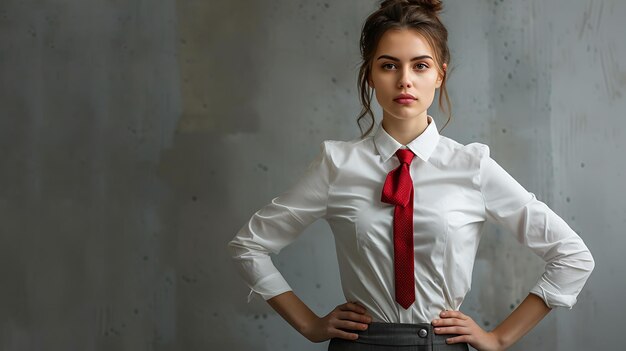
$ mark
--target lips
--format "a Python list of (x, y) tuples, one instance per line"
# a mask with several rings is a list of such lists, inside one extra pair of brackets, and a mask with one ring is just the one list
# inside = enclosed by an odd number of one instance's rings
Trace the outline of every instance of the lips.
[(395, 102), (403, 105), (407, 105), (412, 103), (416, 100), (412, 99), (396, 99)]
[(403, 100), (409, 99), (413, 100), (417, 99), (413, 96), (414, 95), (408, 94), (403, 93), (395, 97), (394, 100), (404, 99)]
[(408, 105), (414, 102), (416, 99), (415, 97), (409, 94), (401, 94), (397, 96), (394, 99), (395, 102), (404, 105)]

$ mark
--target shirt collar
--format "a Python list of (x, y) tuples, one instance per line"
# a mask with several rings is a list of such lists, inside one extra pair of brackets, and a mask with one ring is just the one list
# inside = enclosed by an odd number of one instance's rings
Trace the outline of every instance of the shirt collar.
[[(429, 114), (427, 117), (429, 123), (426, 129), (417, 137), (406, 145), (409, 149), (424, 161), (428, 160), (438, 143), (440, 136), (434, 120)], [(377, 151), (381, 156), (381, 160), (385, 162), (396, 153), (397, 150), (403, 146), (390, 135), (385, 130), (382, 126), (382, 121), (378, 123), (377, 130), (374, 136), (374, 141)]]

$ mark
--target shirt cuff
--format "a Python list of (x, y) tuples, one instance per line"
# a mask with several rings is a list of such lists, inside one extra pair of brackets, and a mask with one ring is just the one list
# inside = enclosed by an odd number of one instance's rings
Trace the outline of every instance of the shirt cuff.
[(568, 295), (559, 293), (557, 289), (556, 289), (542, 276), (536, 284), (529, 292), (541, 297), (545, 303), (549, 308), (564, 307), (571, 310), (576, 303), (577, 302), (577, 298), (576, 294), (572, 294)]
[(262, 278), (256, 282), (254, 286), (252, 286), (247, 298), (248, 303), (252, 300), (255, 294), (262, 297), (265, 301), (273, 297), (288, 291), (292, 290), (289, 285), (284, 278), (281, 273), (275, 273)]

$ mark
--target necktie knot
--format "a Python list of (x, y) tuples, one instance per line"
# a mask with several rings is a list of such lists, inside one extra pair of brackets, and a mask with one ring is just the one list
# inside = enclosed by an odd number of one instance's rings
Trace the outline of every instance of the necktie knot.
[(400, 162), (399, 166), (388, 174), (383, 188), (383, 192), (380, 201), (405, 207), (409, 204), (413, 190), (412, 180), (411, 179), (409, 166), (415, 154), (410, 149), (398, 149), (396, 155)]
[(397, 150), (396, 154), (398, 158), (401, 163), (405, 163), (410, 165), (415, 154), (409, 149), (402, 149), (402, 148)]

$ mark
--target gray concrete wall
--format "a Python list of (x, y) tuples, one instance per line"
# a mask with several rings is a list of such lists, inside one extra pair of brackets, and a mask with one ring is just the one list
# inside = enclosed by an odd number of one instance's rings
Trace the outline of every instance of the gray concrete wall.
[[(325, 350), (327, 344), (310, 344), (259, 299), (245, 303), (247, 290), (235, 272), (224, 245), (258, 208), (292, 184), (325, 139), (351, 139), (360, 135), (354, 119), (359, 111), (356, 87), (359, 30), (365, 16), (374, 9), (375, 1), (140, 1), (1, 0), (0, 5), (0, 243), (0, 350)], [(455, 117), (442, 133), (463, 143), (478, 141), (491, 145), (493, 155), (517, 180), (555, 210), (582, 236), (596, 258), (596, 267), (573, 310), (554, 310), (511, 350), (619, 349), (625, 292), (626, 202), (624, 195), (626, 104), (626, 44), (624, 40), (626, 3), (620, 0), (445, 1), (454, 70), (449, 83)], [(479, 250), (472, 289), (461, 309), (490, 330), (522, 300), (543, 270), (543, 261), (519, 245), (510, 234), (488, 224)], [(325, 314), (342, 301), (331, 230), (320, 220), (309, 227), (298, 240), (275, 257), (275, 262), (297, 293), (317, 314)], [(442, 127), (444, 117), (434, 108), (429, 111)]]

